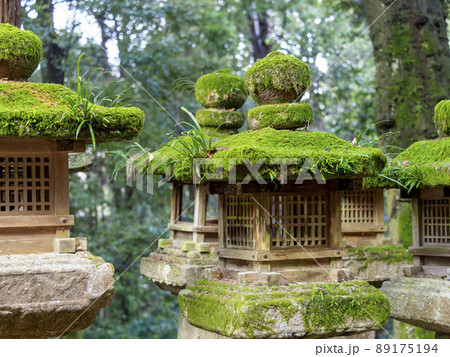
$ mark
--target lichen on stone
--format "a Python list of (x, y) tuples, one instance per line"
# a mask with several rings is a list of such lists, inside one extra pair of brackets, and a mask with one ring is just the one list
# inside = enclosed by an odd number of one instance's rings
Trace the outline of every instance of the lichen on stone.
[(271, 53), (264, 58), (256, 61), (248, 70), (245, 76), (245, 82), (250, 93), (254, 100), (259, 104), (275, 104), (291, 102), (300, 100), (310, 85), (310, 75), (309, 66), (299, 59), (276, 51)]
[(384, 295), (364, 281), (355, 281), (339, 283), (321, 283), (293, 284), (286, 286), (246, 286), (234, 285), (216, 281), (200, 280), (193, 286), (189, 286), (179, 294), (180, 311), (192, 325), (226, 336), (245, 338), (279, 338), (333, 336), (352, 329), (358, 323), (378, 329), (385, 324), (389, 315), (389, 303)]
[[(91, 140), (91, 135), (87, 126), (83, 126), (77, 138), (76, 132), (79, 125), (79, 119), (73, 116), (66, 99), (77, 95), (65, 86), (54, 84), (30, 83), (22, 82), (0, 82), (0, 136), (37, 138), (64, 139), (72, 140), (76, 139)], [(122, 140), (128, 140), (137, 136), (142, 128), (144, 120), (144, 114), (139, 108), (125, 107), (106, 107), (94, 105), (92, 110), (93, 116), (91, 122), (97, 141)]]
[(197, 81), (195, 87), (195, 96), (197, 101), (205, 108), (230, 109), (239, 109), (246, 101), (248, 94), (244, 80), (240, 77), (232, 74), (229, 69), (223, 69), (213, 73), (207, 74), (200, 77)]
[(308, 103), (291, 103), (287, 104), (274, 104), (257, 106), (249, 110), (248, 115), (248, 120), (250, 127), (254, 130), (256, 130), (268, 127), (276, 129), (292, 129), (306, 127), (313, 122), (313, 108)]
[(232, 110), (214, 109), (199, 109), (196, 114), (196, 118), (199, 124), (203, 127), (211, 127), (215, 128), (220, 127), (220, 129), (239, 129), (243, 124), (245, 120), (244, 113)]
[(43, 54), (42, 43), (38, 37), (30, 31), (25, 31), (9, 24), (0, 24), (0, 79), (5, 78), (9, 80), (27, 80), (35, 70), (39, 64)]
[(442, 137), (446, 137), (450, 136), (450, 100), (442, 100), (435, 106), (434, 122), (439, 135)]

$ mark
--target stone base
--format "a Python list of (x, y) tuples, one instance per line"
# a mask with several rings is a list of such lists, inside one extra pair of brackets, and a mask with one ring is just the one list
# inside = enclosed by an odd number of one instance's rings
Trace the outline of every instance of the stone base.
[(114, 267), (102, 259), (87, 252), (74, 254), (59, 254), (55, 253), (19, 255), (0, 255), (0, 338), (48, 338), (67, 334), (71, 331), (84, 329), (91, 325), (100, 309), (108, 306), (111, 302), (114, 295)]
[[(181, 319), (179, 338), (199, 338), (205, 334), (210, 338), (219, 335), (234, 338), (326, 338), (344, 335), (351, 335), (379, 329), (386, 323), (389, 313), (389, 303), (384, 295), (366, 282), (356, 281), (341, 283), (314, 283), (277, 286), (248, 286), (234, 285), (218, 281), (201, 280), (196, 284), (181, 291), (179, 295), (180, 311), (187, 321)], [(190, 324), (202, 331), (192, 329)]]
[(217, 271), (218, 259), (214, 252), (203, 253), (190, 251), (186, 252), (181, 249), (170, 246), (161, 247), (155, 252), (151, 253), (149, 257), (141, 259), (141, 273), (155, 283), (164, 290), (177, 294), (188, 285), (193, 284), (199, 280), (210, 278), (212, 269)]
[(412, 257), (407, 250), (401, 247), (384, 246), (369, 248), (351, 248), (347, 250), (347, 255), (342, 260), (342, 267), (348, 269), (351, 273), (351, 277), (360, 280), (364, 280), (376, 286), (380, 286), (384, 281), (405, 276), (404, 266), (412, 262)]
[(383, 283), (381, 290), (387, 295), (391, 306), (391, 317), (397, 320), (443, 334), (450, 334), (450, 282), (443, 279), (417, 278), (398, 278)]

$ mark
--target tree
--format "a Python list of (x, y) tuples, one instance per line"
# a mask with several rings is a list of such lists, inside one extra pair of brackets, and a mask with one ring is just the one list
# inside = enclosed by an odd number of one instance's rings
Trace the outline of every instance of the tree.
[(0, 23), (8, 23), (20, 28), (21, 24), (21, 17), (22, 13), (21, 2), (20, 0), (0, 0)]
[(450, 55), (446, 19), (448, 15), (447, 0), (361, 0), (357, 1), (341, 0), (329, 0), (331, 4), (342, 9), (354, 8), (370, 28), (370, 36), (373, 44), (376, 73), (377, 121), (384, 121), (378, 127), (379, 132), (396, 131), (402, 134), (386, 138), (387, 143), (405, 147), (418, 140), (436, 137), (436, 131), (432, 120), (434, 107), (440, 100), (450, 96)]

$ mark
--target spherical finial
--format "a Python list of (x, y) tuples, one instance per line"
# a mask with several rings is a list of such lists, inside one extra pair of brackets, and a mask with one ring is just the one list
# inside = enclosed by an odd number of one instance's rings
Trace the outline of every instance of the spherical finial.
[(450, 100), (442, 100), (436, 105), (435, 109), (434, 122), (439, 135), (442, 137), (446, 137), (450, 136)]
[(205, 108), (228, 109), (239, 109), (246, 101), (248, 94), (244, 80), (240, 77), (232, 74), (229, 69), (223, 69), (212, 73), (204, 75), (197, 80), (195, 87), (195, 95), (198, 102)]
[(27, 80), (36, 69), (42, 57), (43, 50), (41, 41), (36, 35), (29, 31), (25, 31), (9, 24), (0, 24), (0, 79), (5, 78), (12, 81), (18, 81)]
[(256, 61), (248, 70), (245, 76), (245, 82), (250, 93), (254, 100), (259, 104), (273, 104), (286, 103), (300, 100), (310, 85), (310, 75), (309, 66), (298, 58), (286, 55), (280, 52), (272, 52), (264, 58)]

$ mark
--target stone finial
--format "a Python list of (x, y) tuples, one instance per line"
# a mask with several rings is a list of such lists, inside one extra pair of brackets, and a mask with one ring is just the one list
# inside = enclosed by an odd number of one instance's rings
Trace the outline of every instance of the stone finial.
[(272, 52), (264, 58), (256, 61), (248, 70), (245, 76), (245, 82), (252, 97), (258, 104), (275, 104), (293, 102), (300, 100), (310, 85), (310, 75), (309, 66), (299, 59), (279, 52)]
[(0, 79), (6, 79), (12, 81), (23, 81), (28, 79), (38, 66), (43, 54), (42, 43), (36, 35), (29, 31), (25, 31), (9, 24), (0, 24)]
[(245, 81), (253, 99), (260, 105), (251, 109), (248, 113), (248, 119), (250, 127), (254, 130), (256, 130), (268, 127), (276, 129), (295, 129), (304, 127), (308, 127), (313, 120), (313, 110), (310, 104), (304, 103), (298, 103), (310, 85), (310, 74), (308, 65), (299, 59), (279, 52), (272, 52), (249, 68), (245, 76)]
[(195, 94), (197, 101), (206, 109), (201, 109), (197, 111), (196, 116), (198, 122), (206, 131), (210, 135), (220, 136), (234, 134), (243, 124), (245, 119), (243, 113), (237, 111), (246, 101), (248, 94), (244, 80), (240, 77), (232, 74), (228, 68), (204, 75), (197, 80), (195, 87)]
[(436, 105), (435, 109), (434, 122), (437, 130), (440, 137), (446, 137), (450, 136), (450, 100), (442, 100)]
[(245, 102), (247, 98), (247, 91), (244, 80), (240, 77), (232, 74), (228, 68), (226, 68), (215, 72), (204, 75), (197, 80), (195, 87), (195, 93), (196, 99), (204, 108), (227, 109), (239, 109)]

